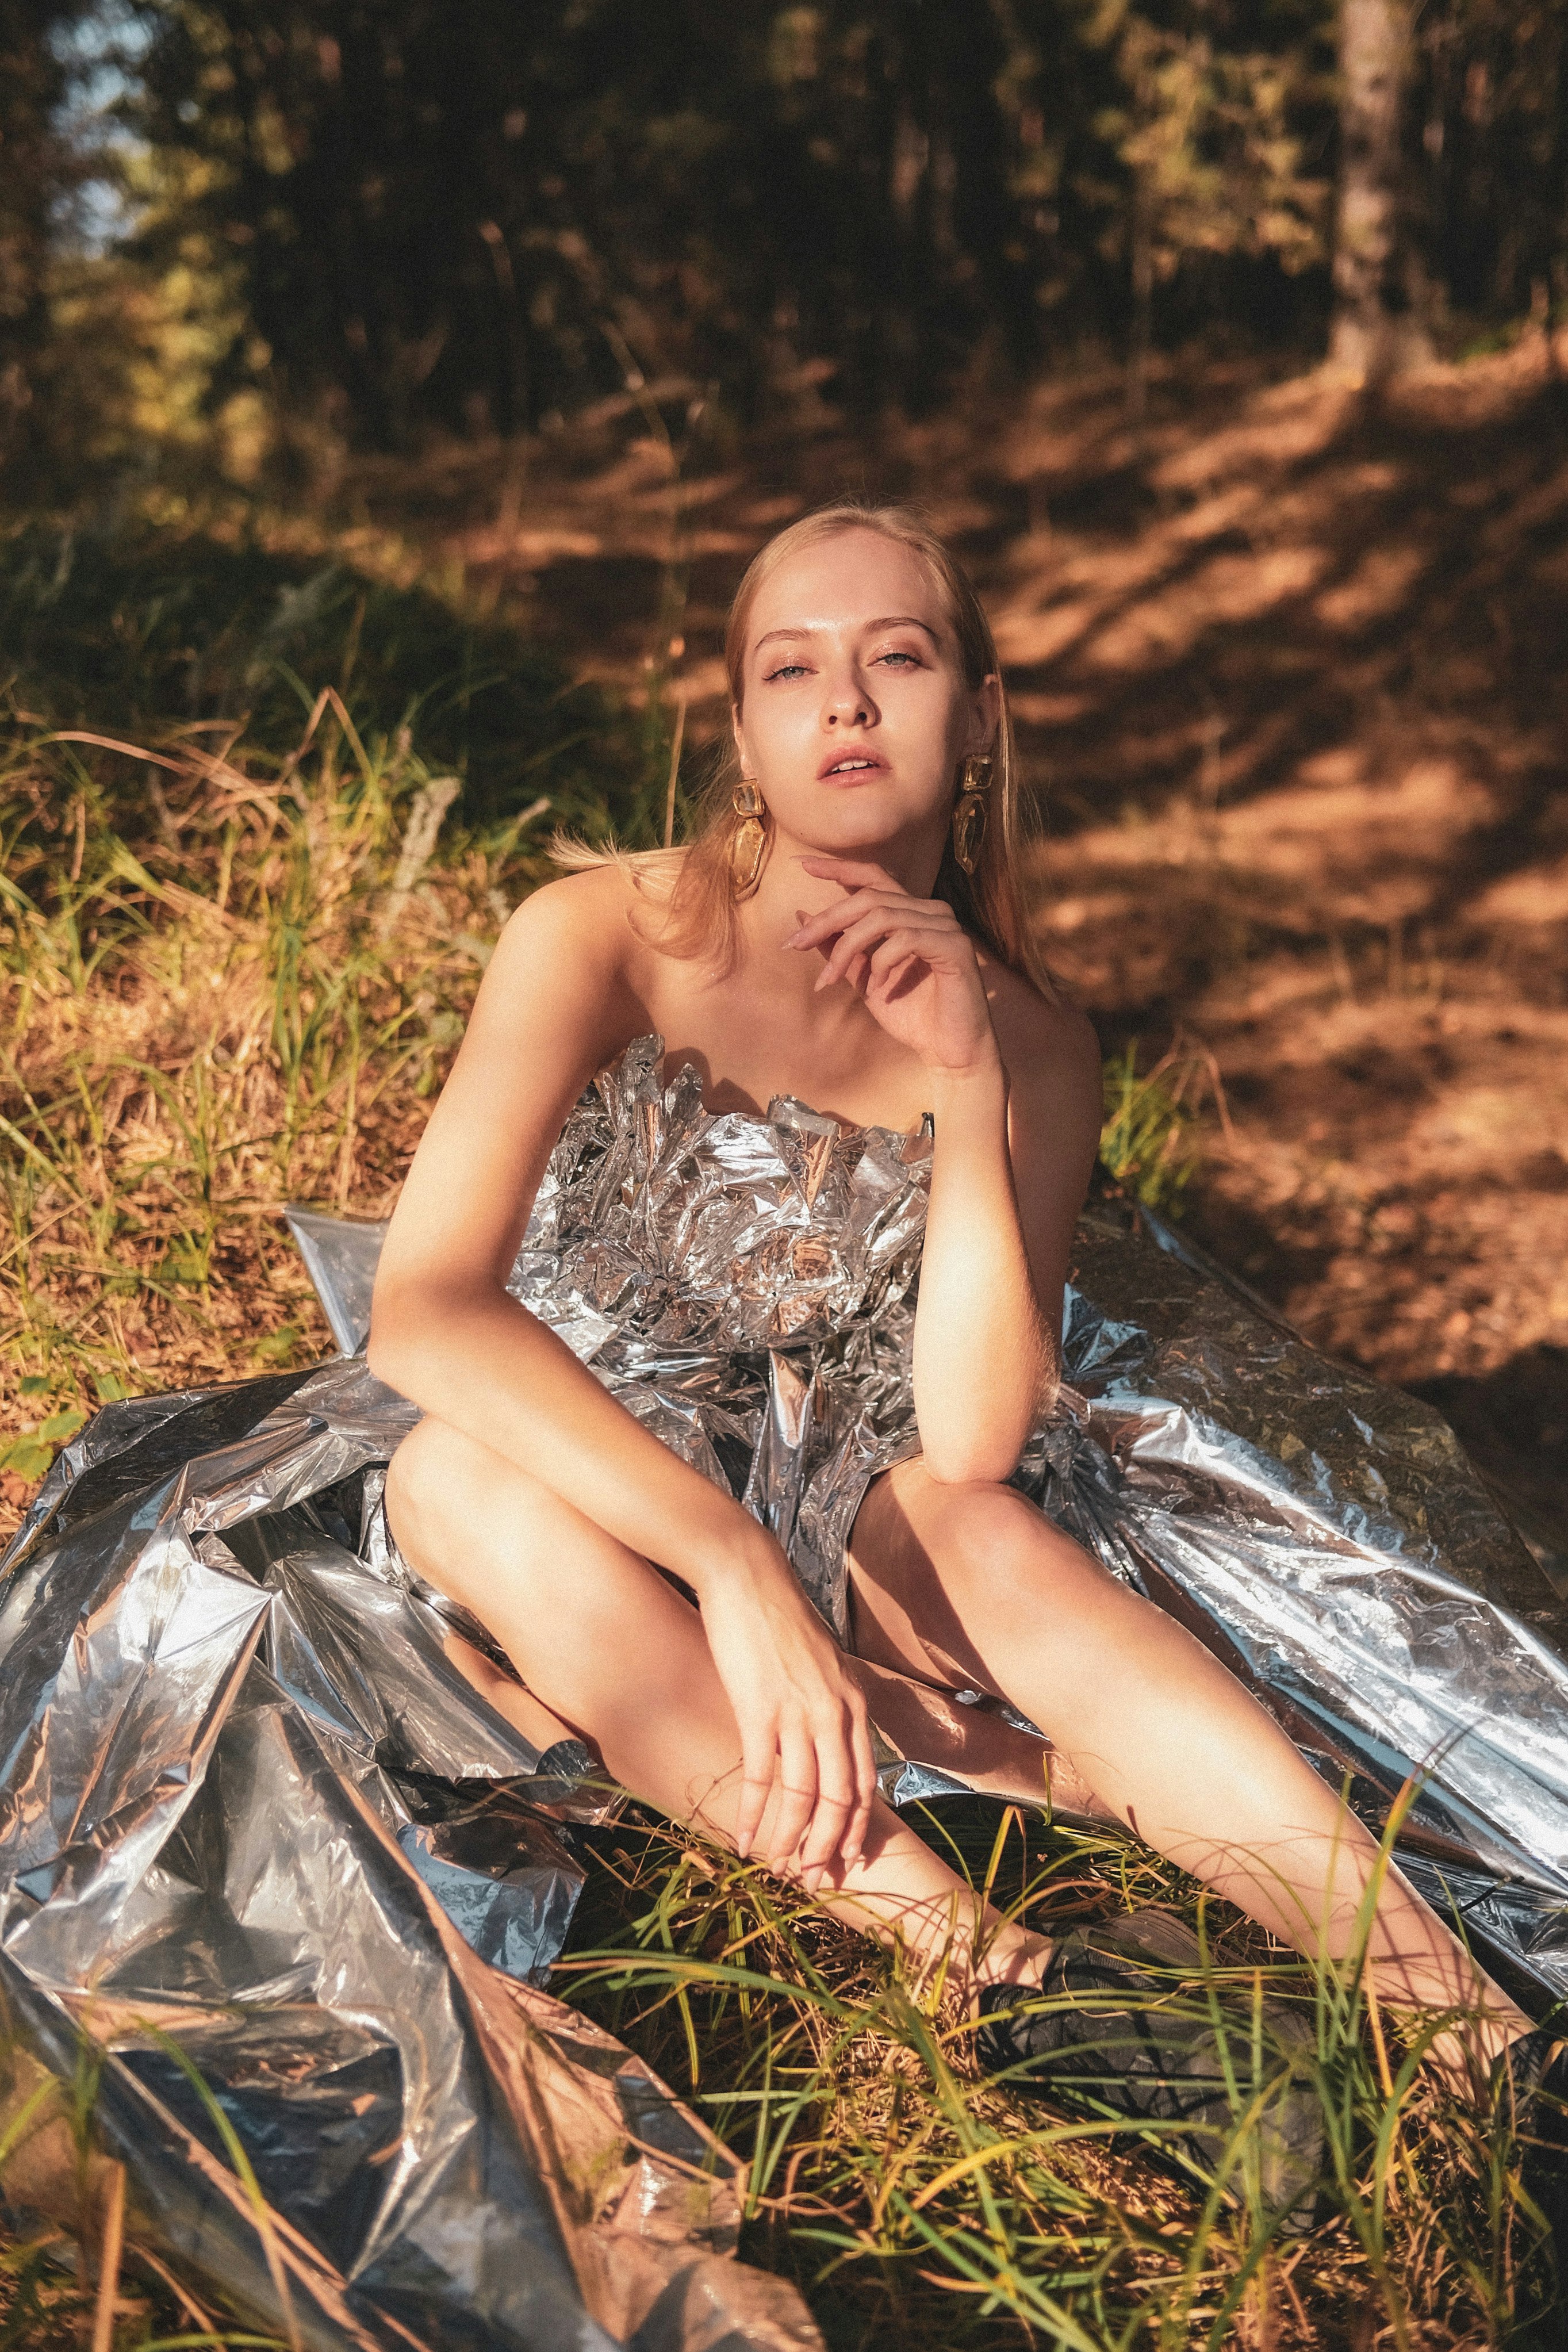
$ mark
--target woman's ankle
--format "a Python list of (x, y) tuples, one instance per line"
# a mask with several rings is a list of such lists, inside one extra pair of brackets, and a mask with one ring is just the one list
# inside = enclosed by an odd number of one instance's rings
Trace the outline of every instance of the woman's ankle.
[(1051, 1939), (1030, 1931), (1017, 1930), (1007, 1937), (996, 1937), (976, 1956), (970, 1973), (975, 1990), (993, 1986), (1027, 1991), (1039, 1987), (1054, 1948)]

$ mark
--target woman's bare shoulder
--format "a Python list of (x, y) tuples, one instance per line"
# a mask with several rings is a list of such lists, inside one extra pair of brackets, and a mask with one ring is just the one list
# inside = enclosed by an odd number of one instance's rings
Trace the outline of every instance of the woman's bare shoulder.
[(564, 875), (535, 888), (516, 907), (502, 936), (515, 953), (528, 953), (547, 945), (554, 951), (569, 947), (612, 964), (636, 944), (632, 919), (641, 898), (631, 873), (621, 860), (610, 860)]
[(506, 988), (528, 987), (546, 967), (589, 990), (608, 991), (628, 988), (641, 997), (651, 952), (646, 919), (663, 895), (656, 878), (653, 885), (621, 860), (608, 860), (538, 887), (517, 907), (503, 930), (492, 966)]
[(988, 958), (984, 960), (984, 976), (998, 1040), (1014, 1087), (1042, 1086), (1060, 1101), (1063, 1092), (1092, 1103), (1098, 1113), (1101, 1087), (1101, 1049), (1092, 1024), (1081, 1009), (1061, 998), (1046, 998), (1026, 976)]
[(632, 888), (623, 871), (609, 865), (573, 873), (538, 887), (521, 902), (506, 923), (487, 966), (459, 1059), (458, 1071), (511, 1066), (522, 1047), (536, 1069), (559, 1063), (568, 1073), (591, 1075), (644, 1025), (639, 966), (643, 952), (631, 923)]

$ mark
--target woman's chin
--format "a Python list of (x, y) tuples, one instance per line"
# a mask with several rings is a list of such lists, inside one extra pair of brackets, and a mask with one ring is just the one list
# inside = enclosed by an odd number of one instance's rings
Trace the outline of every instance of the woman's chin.
[(787, 855), (885, 864), (889, 856), (904, 856), (927, 830), (904, 814), (868, 809), (862, 812), (845, 811), (841, 821), (821, 823), (802, 829), (787, 848)]

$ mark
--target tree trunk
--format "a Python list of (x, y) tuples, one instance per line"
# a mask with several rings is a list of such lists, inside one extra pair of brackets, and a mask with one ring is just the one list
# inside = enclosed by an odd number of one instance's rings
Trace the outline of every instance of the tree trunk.
[(68, 184), (64, 155), (52, 120), (64, 93), (65, 73), (51, 46), (50, 35), (67, 25), (69, 11), (43, 0), (0, 0), (0, 467), (34, 455), (44, 436), (42, 415), (35, 405), (37, 373), (48, 331), (47, 271), (52, 204)]
[(1406, 0), (1341, 0), (1339, 42), (1341, 165), (1333, 267), (1334, 308), (1330, 360), (1368, 384), (1376, 383), (1432, 355), (1420, 307), (1422, 274), (1411, 238), (1402, 117), (1410, 48), (1410, 20)]

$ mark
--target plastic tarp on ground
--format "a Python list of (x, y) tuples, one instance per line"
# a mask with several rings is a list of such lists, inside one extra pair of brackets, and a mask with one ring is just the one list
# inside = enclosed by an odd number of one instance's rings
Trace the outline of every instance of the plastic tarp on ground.
[[(600, 1810), (563, 1747), (539, 1757), (447, 1661), (444, 1621), (388, 1549), (379, 1507), (383, 1465), (414, 1416), (356, 1357), (382, 1230), (298, 1213), (293, 1221), (344, 1355), (313, 1372), (106, 1407), (59, 1458), (0, 1570), (0, 1968), (17, 2099), (39, 2065), (68, 2075), (83, 2030), (106, 2051), (97, 2111), (106, 2147), (126, 2162), (139, 2234), (274, 2327), (292, 2321), (310, 2347), (762, 2352), (818, 2341), (794, 2290), (735, 2261), (738, 2168), (643, 2064), (545, 1990), (582, 1879), (572, 1826)], [(1218, 1649), (1336, 1784), (1348, 1771), (1373, 1812), (1414, 1772), (1423, 1776), (1401, 1856), (1522, 1978), (1568, 1995), (1568, 1611), (1430, 1410), (1319, 1356), (1150, 1223), (1109, 1208), (1084, 1218), (1064, 1338), (1070, 1391), (1019, 1475), (1060, 1521)], [(963, 1710), (953, 1710), (887, 1764), (886, 1785), (905, 1799), (963, 1780)], [(247, 2151), (273, 2217), (270, 2249), (181, 2053), (198, 2069)]]

